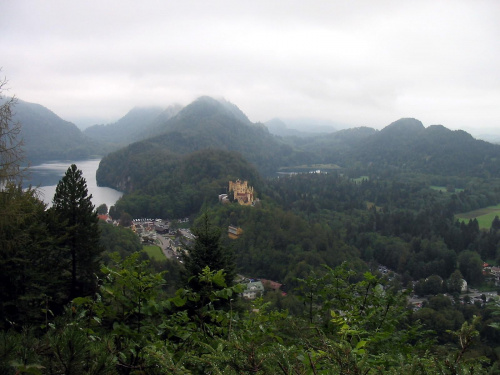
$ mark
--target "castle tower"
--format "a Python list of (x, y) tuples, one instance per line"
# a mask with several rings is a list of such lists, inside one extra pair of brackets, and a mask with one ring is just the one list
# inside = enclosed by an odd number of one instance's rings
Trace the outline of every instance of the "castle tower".
[(234, 192), (234, 199), (237, 200), (240, 205), (251, 205), (254, 200), (254, 191), (253, 187), (248, 187), (248, 181), (242, 181), (238, 179), (234, 182), (229, 180), (229, 192)]

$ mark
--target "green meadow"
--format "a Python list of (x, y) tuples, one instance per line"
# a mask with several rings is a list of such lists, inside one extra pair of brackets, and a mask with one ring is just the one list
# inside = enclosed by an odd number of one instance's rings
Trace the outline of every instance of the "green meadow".
[(495, 216), (500, 216), (500, 203), (499, 205), (491, 206), (484, 208), (468, 212), (455, 215), (455, 218), (462, 222), (468, 223), (472, 219), (477, 219), (480, 229), (489, 229), (493, 220), (494, 220)]
[(144, 245), (143, 247), (143, 251), (146, 252), (151, 259), (159, 260), (163, 260), (166, 259), (166, 258), (160, 247), (155, 245)]
[(354, 178), (351, 180), (357, 184), (360, 183), (364, 180), (369, 180), (369, 176), (361, 176), (357, 178)]
[(335, 164), (329, 164), (314, 164), (302, 165), (287, 167), (281, 167), (280, 166), (279, 171), (284, 172), (307, 172), (317, 170), (329, 171), (341, 169), (341, 167)]
[[(430, 188), (434, 190), (440, 191), (446, 193), (448, 193), (448, 191), (447, 187), (443, 186), (439, 186), (431, 185)], [(465, 189), (455, 188), (454, 191), (456, 193), (463, 191)]]

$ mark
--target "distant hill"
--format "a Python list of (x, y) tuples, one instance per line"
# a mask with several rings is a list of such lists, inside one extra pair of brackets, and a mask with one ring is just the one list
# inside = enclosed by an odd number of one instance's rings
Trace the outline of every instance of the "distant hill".
[(498, 134), (482, 133), (484, 134), (479, 134), (475, 137), (478, 139), (486, 141), (492, 143), (496, 144), (500, 144), (500, 135)]
[(344, 166), (350, 166), (349, 160), (346, 160), (346, 156), (352, 151), (360, 148), (362, 143), (367, 139), (377, 133), (377, 130), (367, 127), (359, 127), (357, 128), (343, 129), (333, 133), (316, 135), (313, 137), (298, 139), (294, 139), (293, 146), (306, 150), (314, 150), (315, 155), (318, 163), (333, 163)]
[(401, 171), (417, 172), (444, 175), (469, 176), (500, 176), (500, 146), (476, 139), (466, 132), (461, 130), (452, 131), (441, 125), (431, 125), (426, 128), (419, 120), (406, 118), (394, 122), (379, 131), (369, 128), (346, 129), (327, 136), (315, 139), (303, 146), (317, 151), (318, 158), (325, 162), (334, 162), (344, 167), (359, 166), (369, 166), (380, 169), (389, 167)]
[(418, 157), (414, 149), (411, 154), (407, 153), (413, 148), (412, 145), (422, 139), (426, 129), (422, 123), (416, 119), (406, 118), (395, 121), (379, 131), (374, 132), (370, 137), (366, 138), (356, 146), (360, 147), (352, 150), (351, 157), (367, 162), (381, 162), (385, 164), (389, 164), (393, 163), (400, 166), (403, 154), (413, 157)]
[(303, 117), (299, 118), (287, 118), (283, 120), (289, 128), (296, 129), (303, 132), (312, 133), (331, 133), (346, 127), (342, 124), (329, 120), (314, 118)]
[(283, 137), (313, 137), (319, 134), (329, 134), (335, 132), (336, 128), (332, 122), (323, 121), (311, 119), (306, 119), (284, 120), (278, 118), (274, 118), (264, 123), (271, 133)]
[(21, 125), (21, 136), (24, 141), (24, 148), (26, 159), (33, 164), (41, 161), (63, 159), (74, 159), (87, 158), (96, 155), (101, 155), (105, 152), (105, 148), (101, 143), (87, 137), (72, 123), (64, 120), (48, 109), (39, 104), (29, 103), (19, 99), (14, 109), (13, 121), (18, 121)]
[(96, 125), (89, 127), (84, 130), (84, 134), (91, 138), (113, 144), (124, 146), (133, 142), (147, 138), (155, 132), (155, 128), (160, 124), (174, 116), (183, 108), (179, 105), (173, 105), (165, 109), (162, 107), (137, 107), (132, 109), (123, 117), (114, 123), (105, 125)]
[[(156, 167), (150, 160), (158, 160), (158, 155), (163, 155), (163, 158), (175, 158), (205, 149), (235, 151), (243, 155), (246, 160), (254, 164), (261, 173), (268, 174), (274, 173), (279, 166), (300, 163), (307, 157), (307, 152), (294, 150), (291, 146), (284, 144), (277, 138), (269, 133), (266, 127), (262, 124), (255, 124), (249, 121), (246, 115), (233, 104), (208, 97), (201, 97), (181, 110), (178, 114), (156, 127), (157, 135), (140, 142), (133, 143), (128, 146), (109, 155), (103, 159), (98, 176), (98, 183), (105, 186), (115, 187), (129, 191), (140, 188), (147, 178), (152, 178)], [(134, 179), (140, 168), (141, 177)], [(100, 173), (106, 169), (108, 173)]]
[(346, 168), (356, 167), (368, 168), (379, 171), (389, 168), (396, 171), (416, 172), (443, 175), (468, 176), (500, 176), (500, 146), (473, 138), (469, 133), (461, 130), (452, 131), (441, 125), (433, 125), (426, 127), (418, 120), (410, 118), (404, 118), (390, 124), (381, 130), (365, 127), (340, 130), (334, 133), (311, 138), (306, 141), (294, 142), (295, 146), (303, 149), (314, 150), (318, 161), (322, 163), (334, 163)]
[(393, 123), (364, 141), (358, 150), (353, 150), (350, 156), (366, 163), (394, 166), (408, 170), (427, 173), (447, 175), (468, 176), (487, 176), (491, 175), (500, 176), (500, 146), (483, 141), (474, 139), (471, 135), (464, 131), (460, 130), (453, 131), (441, 125), (433, 125), (426, 128), (418, 121), (413, 119), (403, 119)]
[(268, 129), (270, 133), (283, 137), (295, 136), (296, 137), (301, 137), (305, 136), (305, 134), (295, 129), (289, 129), (286, 124), (286, 123), (279, 119), (280, 118), (275, 118), (266, 122), (265, 123), (265, 124)]

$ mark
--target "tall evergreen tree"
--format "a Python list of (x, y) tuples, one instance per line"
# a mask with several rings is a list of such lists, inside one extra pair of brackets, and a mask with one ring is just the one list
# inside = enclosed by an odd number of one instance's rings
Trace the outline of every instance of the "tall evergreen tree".
[(234, 285), (234, 280), (236, 275), (234, 258), (231, 250), (224, 246), (221, 240), (221, 229), (211, 224), (207, 213), (204, 213), (200, 219), (199, 223), (191, 230), (195, 236), (195, 240), (193, 244), (186, 246), (186, 250), (184, 251), (183, 258), (185, 268), (184, 279), (185, 284), (196, 290), (198, 286), (195, 277), (202, 273), (203, 269), (208, 266), (211, 271), (215, 271), (224, 270), (226, 285), (230, 286)]
[(92, 195), (88, 195), (88, 191), (86, 181), (82, 174), (75, 164), (72, 164), (56, 187), (56, 192), (53, 199), (53, 209), (63, 226), (63, 242), (67, 251), (70, 275), (69, 290), (69, 298), (90, 294), (95, 288), (95, 274), (99, 269), (99, 261), (102, 249), (99, 243), (99, 231), (97, 214), (91, 201)]

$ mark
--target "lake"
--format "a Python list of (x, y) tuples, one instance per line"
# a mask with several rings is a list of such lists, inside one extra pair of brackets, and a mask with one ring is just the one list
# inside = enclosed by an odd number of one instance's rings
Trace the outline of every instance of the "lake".
[(100, 159), (91, 159), (89, 160), (65, 161), (53, 161), (37, 165), (30, 167), (28, 175), (23, 182), (24, 187), (31, 185), (38, 188), (40, 198), (46, 203), (51, 205), (54, 194), (55, 194), (56, 186), (71, 164), (75, 164), (82, 172), (83, 176), (86, 180), (89, 194), (92, 194), (92, 203), (97, 207), (104, 203), (109, 207), (115, 204), (116, 202), (124, 193), (110, 188), (97, 186), (96, 177), (96, 171), (99, 165)]

